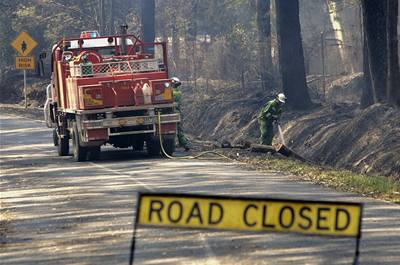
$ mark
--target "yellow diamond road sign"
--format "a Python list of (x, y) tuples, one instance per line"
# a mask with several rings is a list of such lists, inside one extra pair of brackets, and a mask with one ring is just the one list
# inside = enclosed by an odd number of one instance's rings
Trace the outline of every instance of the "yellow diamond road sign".
[(26, 56), (37, 46), (37, 42), (27, 33), (25, 32), (21, 32), (18, 36), (11, 44), (12, 47), (22, 56)]

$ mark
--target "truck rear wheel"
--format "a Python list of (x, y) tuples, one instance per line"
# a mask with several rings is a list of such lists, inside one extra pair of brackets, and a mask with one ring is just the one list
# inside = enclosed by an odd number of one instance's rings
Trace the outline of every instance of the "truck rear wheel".
[(99, 159), (100, 157), (101, 147), (99, 146), (94, 146), (96, 147), (92, 147), (88, 148), (87, 153), (88, 151), (87, 155), (87, 159), (90, 161), (94, 161)]
[(57, 147), (58, 155), (61, 156), (68, 156), (69, 154), (69, 139), (68, 135), (64, 135), (63, 139), (56, 131), (57, 143)]
[(87, 156), (87, 148), (80, 145), (80, 138), (78, 130), (76, 125), (74, 122), (73, 127), (72, 141), (73, 143), (73, 157), (76, 162), (81, 162), (86, 160)]
[(152, 136), (154, 137), (152, 137), (146, 141), (147, 153), (151, 156), (159, 156), (161, 151), (160, 143), (158, 139), (159, 138)]

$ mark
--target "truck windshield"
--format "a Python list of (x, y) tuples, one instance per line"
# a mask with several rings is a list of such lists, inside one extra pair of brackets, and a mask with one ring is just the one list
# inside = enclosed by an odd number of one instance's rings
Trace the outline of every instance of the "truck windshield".
[(115, 48), (111, 48), (111, 47), (109, 48), (102, 48), (95, 50), (104, 58), (106, 58), (111, 57), (115, 55)]

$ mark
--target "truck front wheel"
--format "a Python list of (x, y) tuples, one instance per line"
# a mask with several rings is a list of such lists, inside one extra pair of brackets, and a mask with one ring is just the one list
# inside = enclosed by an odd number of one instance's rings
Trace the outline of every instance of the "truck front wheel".
[(58, 146), (58, 137), (57, 130), (55, 129), (53, 129), (53, 140), (54, 146)]
[(87, 149), (87, 158), (90, 162), (91, 161), (99, 160), (100, 156), (101, 148), (100, 146), (94, 146), (96, 147), (91, 147)]
[(144, 149), (144, 140), (136, 140), (133, 145), (133, 150), (136, 151), (143, 151)]
[(150, 137), (146, 142), (147, 152), (150, 156), (159, 156), (161, 151), (160, 143), (158, 139), (159, 138), (152, 136), (154, 137)]
[(58, 155), (61, 156), (68, 156), (69, 154), (69, 139), (68, 135), (64, 135), (63, 139), (56, 131), (57, 143), (57, 147)]
[(87, 156), (87, 148), (80, 145), (80, 138), (78, 130), (76, 125), (74, 122), (73, 127), (72, 141), (73, 143), (73, 157), (76, 162), (81, 162), (86, 160)]

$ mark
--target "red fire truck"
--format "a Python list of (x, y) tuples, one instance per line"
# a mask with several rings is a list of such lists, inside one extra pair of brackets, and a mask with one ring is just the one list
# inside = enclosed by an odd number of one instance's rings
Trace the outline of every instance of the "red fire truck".
[[(69, 156), (69, 142), (72, 141), (74, 160), (78, 161), (93, 160), (98, 159), (102, 145), (109, 144), (118, 148), (127, 148), (131, 147), (135, 150), (143, 150), (145, 142), (147, 151), (151, 155), (160, 155), (160, 133), (163, 140), (163, 145), (167, 153), (172, 154), (175, 148), (175, 139), (177, 124), (180, 120), (179, 113), (176, 113), (172, 93), (172, 83), (168, 76), (167, 51), (165, 42), (145, 43), (133, 35), (124, 34), (112, 36), (100, 36), (94, 31), (85, 31), (79, 38), (63, 39), (52, 48), (52, 74), (51, 83), (47, 89), (48, 99), (45, 106), (45, 115), (47, 126), (53, 128), (53, 140), (60, 156)], [(159, 130), (158, 115), (160, 115), (161, 130)]]

